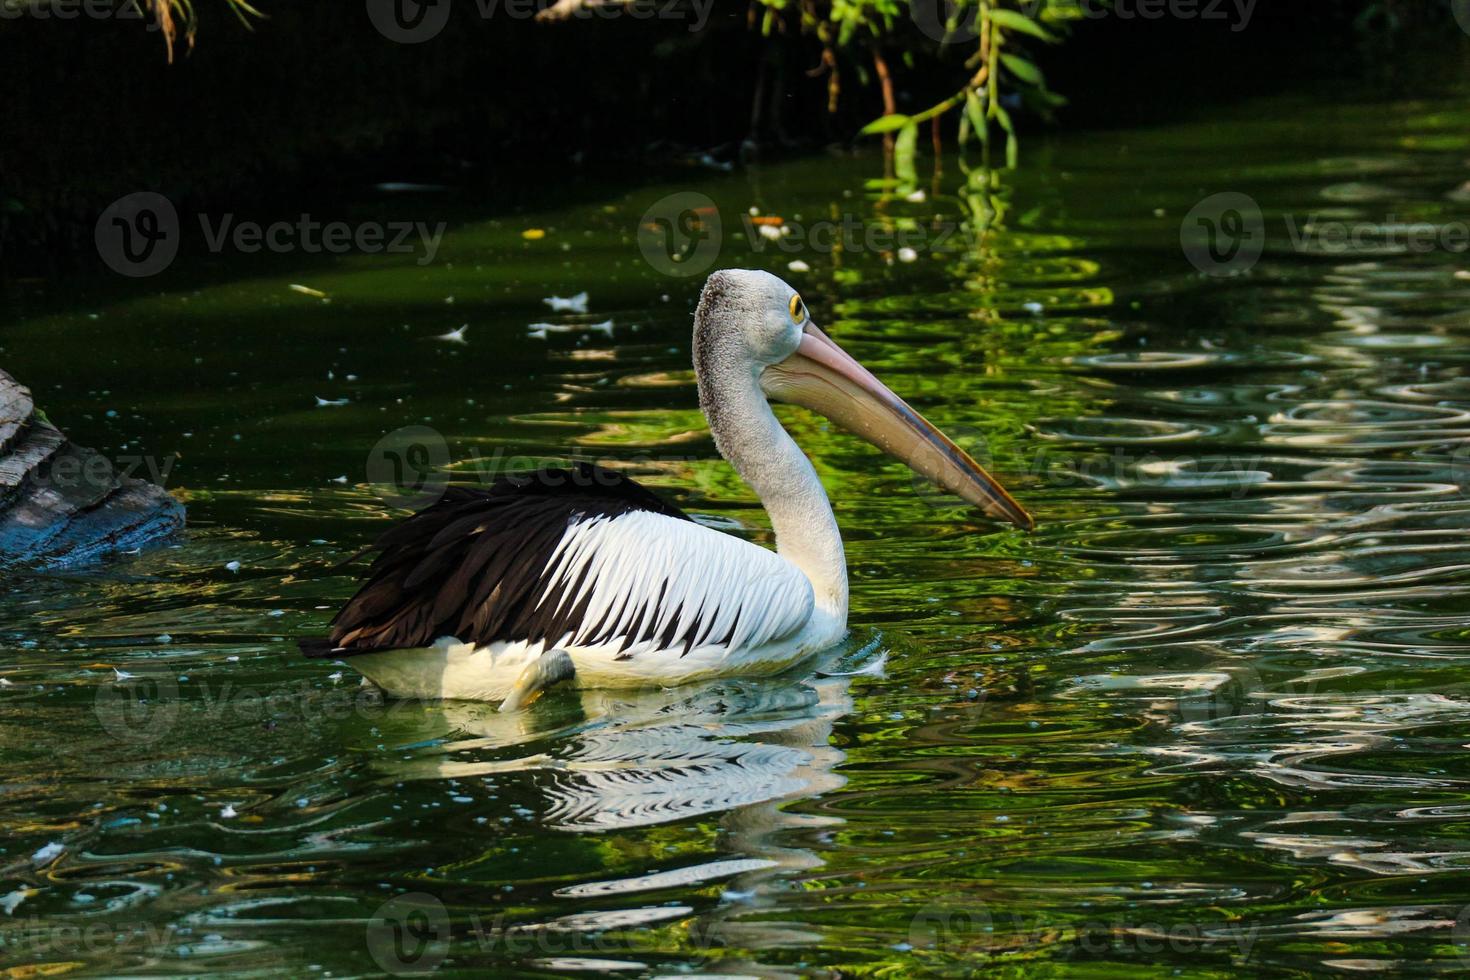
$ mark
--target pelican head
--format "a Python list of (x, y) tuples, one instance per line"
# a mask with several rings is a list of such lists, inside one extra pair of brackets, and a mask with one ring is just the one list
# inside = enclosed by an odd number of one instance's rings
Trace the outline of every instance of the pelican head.
[(768, 399), (800, 405), (821, 414), (899, 460), (924, 477), (982, 509), (987, 515), (1031, 530), (1035, 520), (978, 463), (843, 350), (816, 326), (799, 294), (782, 279), (760, 270), (725, 270), (709, 276), (696, 313), (694, 353), (702, 404), (717, 438), (740, 420), (720, 418), (729, 408), (715, 390), (728, 390), (729, 382), (749, 379)]

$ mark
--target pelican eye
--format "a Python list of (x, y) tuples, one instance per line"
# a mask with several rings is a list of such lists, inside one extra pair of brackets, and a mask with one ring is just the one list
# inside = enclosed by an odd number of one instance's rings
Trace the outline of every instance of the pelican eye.
[(793, 294), (790, 300), (789, 305), (790, 316), (795, 323), (799, 325), (803, 323), (807, 317), (807, 312), (803, 302), (798, 294)]

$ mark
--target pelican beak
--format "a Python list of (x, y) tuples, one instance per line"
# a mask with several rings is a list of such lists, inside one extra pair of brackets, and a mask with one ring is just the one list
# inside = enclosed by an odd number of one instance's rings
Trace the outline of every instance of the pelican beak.
[(930, 481), (981, 508), (989, 517), (1005, 520), (1030, 531), (1036, 525), (1033, 519), (988, 472), (808, 320), (797, 351), (784, 360), (765, 369), (759, 378), (767, 397), (813, 409), (899, 460)]

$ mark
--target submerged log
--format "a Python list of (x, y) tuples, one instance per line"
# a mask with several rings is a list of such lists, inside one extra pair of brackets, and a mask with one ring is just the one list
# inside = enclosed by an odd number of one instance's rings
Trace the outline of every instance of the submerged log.
[(36, 409), (29, 391), (0, 369), (0, 566), (58, 567), (75, 565), (156, 543), (184, 527), (184, 507), (163, 488), (122, 474), (101, 453), (73, 444)]

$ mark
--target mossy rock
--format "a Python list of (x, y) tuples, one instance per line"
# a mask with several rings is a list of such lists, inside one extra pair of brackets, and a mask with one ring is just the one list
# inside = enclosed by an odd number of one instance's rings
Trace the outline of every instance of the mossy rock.
[(184, 507), (161, 487), (122, 475), (101, 453), (73, 444), (35, 408), (30, 392), (4, 371), (0, 371), (0, 568), (72, 566), (159, 543), (184, 527)]

